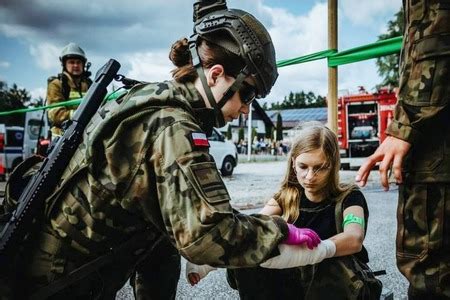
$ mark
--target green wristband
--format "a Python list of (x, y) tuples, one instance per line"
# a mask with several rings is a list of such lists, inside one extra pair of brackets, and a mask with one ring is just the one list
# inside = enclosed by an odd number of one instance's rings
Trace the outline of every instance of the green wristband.
[(351, 223), (355, 223), (361, 225), (362, 229), (363, 228), (365, 227), (364, 220), (364, 219), (354, 215), (354, 214), (351, 213), (346, 215), (343, 221), (343, 228), (345, 228), (345, 226)]

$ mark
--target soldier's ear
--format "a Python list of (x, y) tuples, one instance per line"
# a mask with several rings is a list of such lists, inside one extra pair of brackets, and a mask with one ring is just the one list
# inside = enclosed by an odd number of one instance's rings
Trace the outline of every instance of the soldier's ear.
[(207, 78), (208, 86), (214, 86), (217, 82), (218, 78), (222, 76), (225, 76), (225, 72), (223, 66), (219, 64), (215, 64), (217, 65), (213, 65), (208, 71)]

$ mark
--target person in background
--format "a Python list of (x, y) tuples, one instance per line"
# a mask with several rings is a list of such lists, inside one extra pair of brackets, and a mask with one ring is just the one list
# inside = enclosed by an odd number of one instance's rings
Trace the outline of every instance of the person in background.
[[(87, 67), (91, 63), (87, 63), (87, 59), (85, 53), (81, 47), (74, 43), (70, 43), (64, 47), (59, 58), (62, 66), (62, 72), (55, 76), (48, 78), (47, 96), (47, 104), (50, 105), (69, 100), (81, 98), (84, 96), (93, 81), (89, 78), (90, 74)], [(72, 106), (62, 106), (54, 108), (48, 110), (48, 117), (52, 127), (52, 136), (58, 136), (62, 135), (62, 124), (67, 120), (71, 119), (72, 116), (77, 107), (76, 105)]]
[(400, 271), (409, 281), (408, 299), (450, 299), (450, 104), (450, 2), (439, 0), (403, 0), (405, 16), (405, 30), (401, 54), (399, 95), (394, 117), (386, 132), (388, 136), (378, 148), (359, 169), (356, 179), (362, 187), (366, 184), (370, 171), (378, 161), (382, 186), (388, 191), (389, 185), (388, 180), (391, 169), (399, 189), (397, 217), (398, 221), (396, 247), (397, 265)]

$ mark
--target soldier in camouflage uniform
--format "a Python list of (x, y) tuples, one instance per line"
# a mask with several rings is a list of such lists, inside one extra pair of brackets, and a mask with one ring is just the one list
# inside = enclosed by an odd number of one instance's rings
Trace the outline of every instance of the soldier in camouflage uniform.
[(450, 92), (450, 0), (404, 0), (404, 5), (406, 22), (400, 69), (401, 76), (400, 80), (399, 99), (395, 113), (395, 118), (387, 130), (389, 136), (361, 168), (356, 179), (364, 185), (370, 170), (377, 161), (381, 161), (380, 167), (381, 179), (384, 188), (388, 188), (388, 170), (392, 164), (394, 177), (399, 185), (399, 193), (397, 245), (397, 266), (410, 283), (408, 294), (411, 299), (437, 299), (450, 298), (450, 110), (449, 106)]
[[(50, 77), (48, 81), (47, 94), (47, 98), (48, 104), (53, 104), (73, 99), (82, 98), (92, 83), (89, 72), (85, 71), (85, 67), (87, 59), (84, 52), (79, 46), (74, 43), (70, 43), (63, 48), (60, 58), (61, 63), (64, 71), (56, 76)], [(62, 135), (62, 131), (61, 126), (63, 122), (70, 119), (74, 112), (77, 106), (72, 106), (68, 107), (59, 107), (48, 110), (48, 117), (52, 125), (51, 131), (54, 136)]]
[[(282, 242), (300, 244), (307, 242), (309, 247), (315, 247), (321, 241), (314, 232), (287, 224), (281, 217), (257, 215), (250, 216), (235, 212), (230, 205), (230, 198), (209, 151), (209, 145), (205, 133), (238, 117), (241, 112), (248, 113), (248, 105), (255, 97), (266, 97), (277, 77), (274, 49), (268, 32), (253, 16), (241, 10), (227, 9), (224, 2), (220, 9), (212, 12), (209, 8), (197, 21), (194, 34), (190, 40), (182, 39), (172, 46), (170, 57), (176, 66), (172, 81), (136, 85), (122, 98), (107, 103), (99, 110), (85, 130), (83, 140), (62, 176), (60, 185), (46, 202), (43, 222), (34, 228), (34, 246), (23, 257), (24, 268), (20, 270), (21, 279), (15, 287), (27, 286), (26, 290), (18, 288), (13, 291), (34, 294), (38, 298), (75, 299), (114, 299), (116, 293), (134, 271), (136, 266), (147, 258), (162, 240), (167, 240), (185, 258), (197, 264), (208, 264), (220, 267), (242, 267), (259, 265), (263, 261), (280, 253), (277, 247)], [(217, 17), (223, 23), (216, 27), (206, 26)]]

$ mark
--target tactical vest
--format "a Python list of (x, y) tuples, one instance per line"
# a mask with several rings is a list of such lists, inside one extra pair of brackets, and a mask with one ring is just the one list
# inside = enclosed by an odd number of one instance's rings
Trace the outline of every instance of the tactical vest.
[[(374, 272), (363, 262), (355, 255), (345, 255), (347, 256), (329, 258), (316, 265), (300, 267), (300, 275), (304, 284), (305, 299), (322, 299), (329, 298), (331, 290), (333, 294), (333, 299), (361, 299), (374, 300), (380, 298), (382, 290), (382, 283), (374, 276), (379, 272)], [(348, 188), (335, 199), (335, 221), (336, 229), (338, 234), (343, 232), (342, 222), (343, 220), (343, 202), (350, 193), (358, 187), (354, 186)], [(379, 274), (385, 274), (382, 270)], [(367, 231), (367, 225), (364, 230)]]
[[(80, 95), (71, 97), (71, 89), (68, 82), (68, 78), (62, 73), (60, 73), (56, 76), (50, 76), (47, 80), (47, 84), (50, 84), (53, 80), (58, 79), (61, 83), (61, 92), (65, 100), (80, 98)], [(89, 87), (92, 83), (92, 80), (88, 77), (83, 77), (81, 81), (85, 81), (88, 85)]]

